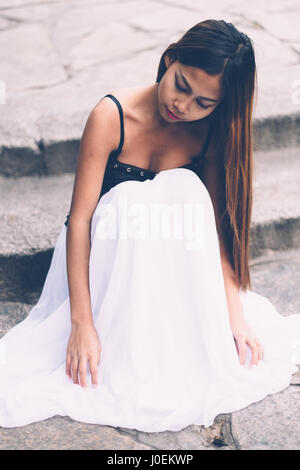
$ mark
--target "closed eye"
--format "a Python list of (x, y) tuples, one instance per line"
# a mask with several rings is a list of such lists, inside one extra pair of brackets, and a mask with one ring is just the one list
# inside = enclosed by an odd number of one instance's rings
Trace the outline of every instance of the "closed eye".
[[(175, 80), (175, 85), (178, 90), (182, 92), (187, 92), (189, 91), (181, 87), (180, 86), (178, 83), (176, 77)], [(201, 104), (201, 103), (197, 101), (197, 103), (200, 107), (204, 109), (207, 109), (212, 106), (205, 106)]]

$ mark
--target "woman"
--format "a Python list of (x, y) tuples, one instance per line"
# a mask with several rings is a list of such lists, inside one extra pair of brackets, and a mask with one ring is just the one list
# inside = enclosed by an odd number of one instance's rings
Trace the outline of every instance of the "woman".
[(190, 424), (210, 426), (218, 414), (238, 410), (288, 386), (300, 360), (296, 347), (300, 340), (300, 315), (281, 317), (268, 299), (251, 291), (248, 260), (252, 191), (252, 114), (256, 72), (253, 46), (249, 38), (225, 21), (207, 20), (195, 25), (176, 43), (170, 45), (161, 57), (156, 83), (150, 86), (117, 91), (100, 100), (90, 114), (82, 136), (70, 212), (57, 240), (51, 263), (40, 298), (25, 320), (14, 327), (0, 341), (6, 350), (6, 359), (0, 367), (2, 382), (0, 393), (0, 425), (6, 427), (20, 426), (56, 415), (69, 416), (79, 421), (131, 428), (149, 432), (176, 431)]

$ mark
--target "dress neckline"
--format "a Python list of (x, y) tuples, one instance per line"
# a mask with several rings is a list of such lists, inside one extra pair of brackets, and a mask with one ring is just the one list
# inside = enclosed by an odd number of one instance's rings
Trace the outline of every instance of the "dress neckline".
[[(116, 156), (113, 162), (113, 163), (125, 168), (135, 169), (138, 171), (144, 173), (142, 174), (156, 175), (162, 171), (167, 171), (165, 170), (161, 170), (157, 172), (153, 171), (154, 170), (147, 169), (131, 164), (126, 163), (119, 161), (117, 157)], [(185, 168), (189, 167), (194, 166), (196, 162), (191, 162), (187, 164), (182, 166), (168, 169), (169, 170), (174, 169)]]

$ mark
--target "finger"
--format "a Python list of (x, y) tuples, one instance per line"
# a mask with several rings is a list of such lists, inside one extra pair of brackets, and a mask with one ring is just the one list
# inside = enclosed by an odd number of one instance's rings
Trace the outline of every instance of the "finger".
[(72, 368), (72, 375), (73, 383), (75, 384), (79, 384), (78, 379), (78, 359), (77, 355), (76, 355), (72, 357), (71, 370)]
[(247, 342), (251, 350), (251, 358), (250, 367), (254, 366), (252, 365), (257, 365), (258, 359), (258, 347), (256, 343), (253, 339), (248, 339)]
[(258, 340), (259, 354), (259, 360), (263, 360), (263, 349), (262, 345)]
[(71, 353), (69, 352), (67, 352), (66, 359), (66, 367), (65, 371), (67, 376), (71, 379), (72, 378), (71, 371)]
[(261, 342), (260, 343), (259, 339), (255, 338), (254, 340), (258, 349), (258, 359), (257, 363), (258, 362), (263, 359), (263, 348)]
[(244, 338), (239, 338), (241, 337), (237, 338), (238, 352), (239, 352), (240, 360), (241, 365), (245, 365), (246, 359), (246, 342)]
[(248, 339), (247, 342), (249, 346), (251, 349), (252, 357), (250, 365), (251, 368), (253, 365), (257, 365), (258, 361), (259, 353), (259, 349), (257, 344), (255, 340), (253, 339)]
[(261, 360), (265, 359), (264, 358), (264, 350), (262, 346), (261, 348)]
[(98, 368), (97, 364), (99, 364), (99, 359), (97, 359), (91, 358), (89, 362), (90, 371), (91, 375), (91, 379), (93, 386), (97, 386), (98, 384)]
[(87, 371), (86, 368), (87, 358), (83, 356), (83, 357), (80, 358), (79, 363), (78, 369), (79, 371), (80, 385), (85, 388), (87, 387), (86, 382), (86, 375)]

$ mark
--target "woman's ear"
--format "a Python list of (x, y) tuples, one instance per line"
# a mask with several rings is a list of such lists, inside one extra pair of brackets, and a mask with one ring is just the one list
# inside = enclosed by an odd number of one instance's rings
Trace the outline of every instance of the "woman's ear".
[(164, 58), (165, 64), (167, 68), (177, 59), (175, 57), (171, 57), (170, 54), (167, 53)]
[(165, 59), (164, 57), (166, 67), (168, 68), (171, 61), (170, 57), (168, 57), (170, 56), (166, 54)]

